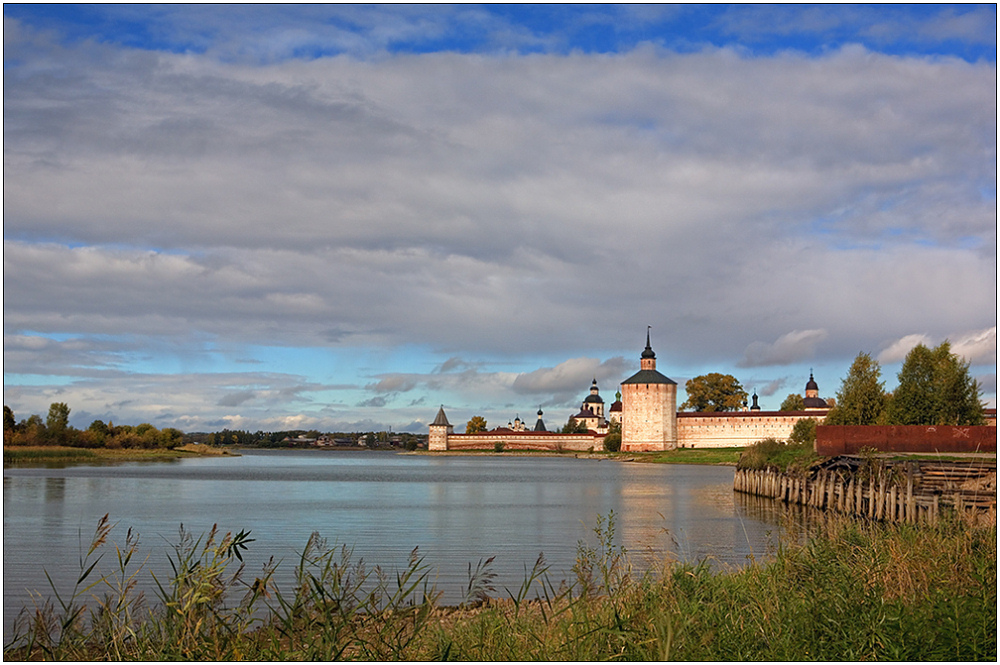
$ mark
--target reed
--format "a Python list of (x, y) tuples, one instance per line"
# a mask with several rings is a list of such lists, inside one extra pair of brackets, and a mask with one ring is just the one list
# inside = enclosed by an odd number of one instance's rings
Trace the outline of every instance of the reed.
[[(298, 556), (292, 587), (280, 590), (274, 582), (275, 561), (270, 561), (252, 581), (245, 580), (241, 552), (253, 543), (247, 532), (221, 534), (217, 529), (197, 539), (182, 531), (170, 557), (170, 576), (158, 583), (157, 602), (148, 606), (133, 583), (146, 564), (138, 558), (137, 539), (130, 533), (121, 547), (108, 543), (109, 523), (105, 516), (81, 559), (77, 585), (21, 616), (14, 639), (4, 648), (5, 659), (106, 660), (935, 660), (995, 661), (997, 649), (996, 526), (982, 527), (955, 519), (935, 525), (882, 524), (835, 518), (824, 520), (806, 542), (784, 542), (770, 560), (731, 570), (715, 570), (705, 562), (692, 565), (665, 562), (656, 570), (636, 572), (616, 535), (614, 514), (599, 519), (591, 541), (580, 542), (572, 579), (554, 582), (541, 554), (518, 588), (497, 591), (490, 558), (471, 566), (465, 600), (455, 607), (441, 607), (427, 563), (416, 549), (397, 572), (366, 564), (347, 547), (331, 547), (315, 533)], [(115, 551), (113, 573), (98, 573), (109, 547)]]
[(4, 465), (27, 464), (50, 461), (56, 461), (63, 462), (71, 460), (83, 460), (97, 458), (96, 454), (92, 450), (57, 446), (27, 446), (23, 447), (3, 447)]

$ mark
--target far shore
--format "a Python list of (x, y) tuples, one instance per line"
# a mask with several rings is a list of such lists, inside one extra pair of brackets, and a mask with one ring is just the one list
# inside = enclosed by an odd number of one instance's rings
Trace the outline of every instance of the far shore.
[(187, 444), (173, 449), (137, 449), (79, 448), (63, 446), (4, 446), (4, 467), (19, 467), (57, 463), (88, 463), (150, 461), (163, 461), (195, 456), (239, 456), (238, 452), (201, 444)]
[(501, 457), (523, 456), (528, 457), (547, 457), (570, 458), (593, 460), (608, 460), (624, 462), (736, 466), (743, 448), (732, 448), (706, 448), (702, 449), (684, 448), (661, 452), (590, 452), (530, 450), (505, 450), (500, 452), (489, 450), (460, 450), (434, 451), (420, 450), (404, 453), (409, 454), (435, 456), (468, 456)]

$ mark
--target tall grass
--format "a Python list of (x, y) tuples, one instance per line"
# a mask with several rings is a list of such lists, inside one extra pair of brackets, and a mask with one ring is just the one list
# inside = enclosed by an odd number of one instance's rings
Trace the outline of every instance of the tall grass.
[(766, 469), (773, 469), (791, 474), (805, 474), (811, 465), (820, 459), (814, 451), (812, 444), (800, 444), (788, 443), (772, 438), (768, 438), (747, 447), (739, 457), (737, 468), (757, 470)]
[(92, 450), (57, 446), (29, 446), (20, 448), (3, 447), (4, 465), (26, 464), (50, 461), (62, 461), (97, 458), (97, 455)]
[[(273, 583), (276, 564), (272, 559), (252, 581), (245, 581), (240, 551), (253, 543), (247, 532), (222, 535), (215, 530), (198, 539), (182, 531), (171, 558), (171, 577), (158, 583), (157, 602), (148, 607), (133, 584), (144, 563), (137, 560), (136, 540), (130, 533), (123, 546), (108, 545), (108, 518), (99, 523), (92, 544), (81, 557), (78, 584), (20, 619), (14, 640), (5, 647), (5, 659), (112, 660), (335, 660), (995, 660), (997, 652), (996, 528), (951, 521), (933, 527), (873, 524), (836, 518), (825, 521), (807, 543), (783, 543), (771, 561), (729, 571), (714, 571), (707, 565), (664, 564), (659, 570), (636, 573), (618, 542), (613, 514), (599, 520), (591, 542), (580, 542), (572, 580), (554, 582), (541, 554), (518, 588), (496, 591), (491, 558), (470, 566), (465, 600), (456, 607), (441, 607), (425, 561), (415, 549), (404, 567), (392, 573), (355, 557), (349, 547), (331, 547), (316, 533), (310, 538), (297, 560), (292, 588), (280, 589)], [(114, 573), (98, 575), (103, 550), (114, 547)]]

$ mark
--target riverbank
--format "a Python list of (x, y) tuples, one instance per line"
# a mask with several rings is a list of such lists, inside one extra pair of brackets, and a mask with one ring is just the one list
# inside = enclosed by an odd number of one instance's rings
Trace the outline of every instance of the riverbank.
[[(278, 589), (268, 573), (242, 583), (231, 575), (241, 548), (252, 547), (248, 534), (210, 534), (175, 551), (179, 570), (188, 571), (165, 584), (160, 600), (172, 610), (146, 607), (125, 587), (98, 606), (80, 610), (90, 594), (62, 589), (67, 606), (30, 615), (4, 653), (5, 660), (334, 660), (617, 660), (818, 661), (896, 660), (996, 661), (997, 649), (996, 527), (983, 528), (955, 520), (934, 526), (888, 525), (836, 519), (820, 522), (808, 543), (785, 542), (770, 563), (754, 563), (740, 570), (713, 571), (709, 565), (664, 564), (658, 571), (634, 574), (626, 553), (616, 546), (612, 518), (596, 527), (598, 546), (579, 546), (574, 580), (549, 580), (543, 556), (518, 589), (494, 590), (489, 560), (471, 569), (466, 600), (459, 607), (438, 607), (429, 565), (414, 552), (408, 567), (394, 575), (377, 575), (346, 551), (311, 539), (298, 567), (293, 589)], [(107, 589), (136, 572), (127, 555), (122, 570), (109, 577)], [(99, 526), (91, 556), (99, 556), (105, 535)], [(95, 611), (100, 620), (66, 621), (78, 609), (82, 618)]]
[(230, 451), (201, 444), (187, 444), (173, 449), (117, 449), (97, 448), (89, 449), (60, 446), (33, 446), (3, 447), (4, 466), (19, 466), (43, 465), (55, 463), (94, 463), (167, 460), (194, 456), (233, 455)]
[(659, 464), (686, 464), (736, 466), (743, 448), (707, 448), (703, 449), (679, 448), (669, 451), (647, 453), (627, 452), (629, 453), (596, 451), (592, 452), (566, 452), (531, 450), (506, 450), (499, 452), (492, 450), (412, 451), (404, 454), (438, 456), (494, 457), (548, 457), (571, 458), (590, 460), (609, 460), (623, 462), (654, 463)]

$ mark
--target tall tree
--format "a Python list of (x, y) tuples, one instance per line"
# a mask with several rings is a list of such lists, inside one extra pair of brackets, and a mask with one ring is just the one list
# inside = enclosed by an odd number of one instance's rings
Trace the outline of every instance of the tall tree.
[(980, 400), (981, 395), (978, 383), (969, 375), (969, 364), (951, 352), (949, 342), (945, 341), (933, 350), (920, 343), (909, 352), (898, 375), (899, 385), (889, 400), (887, 408), (887, 423), (897, 425), (978, 425), (984, 422)]
[(690, 410), (702, 412), (735, 411), (743, 407), (746, 402), (748, 395), (734, 376), (717, 373), (710, 373), (689, 379), (684, 386), (688, 398), (681, 406), (682, 410)]
[(881, 378), (881, 369), (878, 363), (868, 354), (860, 352), (854, 361), (837, 394), (836, 406), (826, 416), (823, 424), (834, 425), (878, 425), (884, 414), (887, 398)]
[(466, 428), (466, 433), (471, 434), (486, 431), (487, 421), (481, 416), (473, 416), (468, 422)]
[(16, 428), (16, 420), (13, 412), (8, 405), (4, 405), (3, 410), (3, 431), (5, 435), (14, 432)]
[(66, 438), (68, 427), (68, 420), (70, 409), (65, 403), (51, 403), (46, 420), (46, 436), (57, 443), (64, 443)]
[(790, 393), (785, 399), (779, 408), (780, 411), (801, 411), (805, 409), (804, 399), (802, 395), (795, 393)]

